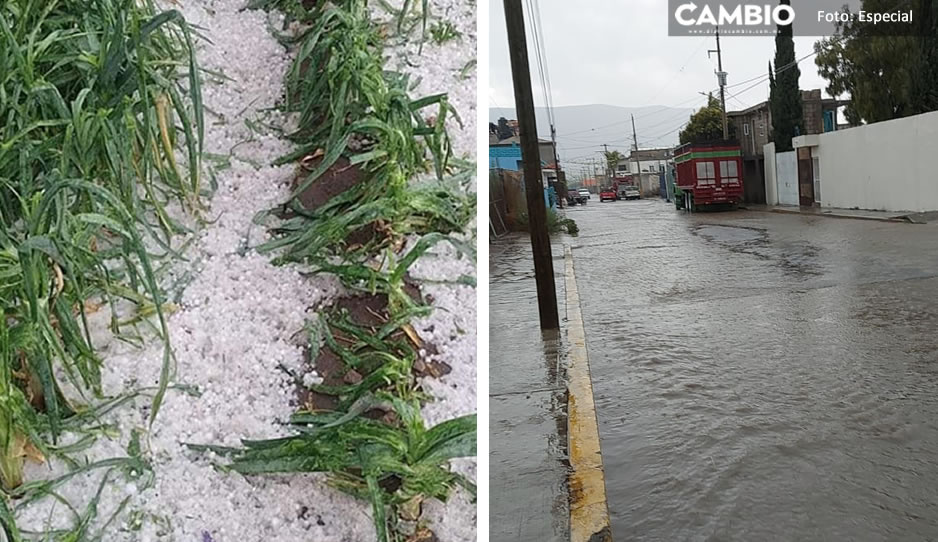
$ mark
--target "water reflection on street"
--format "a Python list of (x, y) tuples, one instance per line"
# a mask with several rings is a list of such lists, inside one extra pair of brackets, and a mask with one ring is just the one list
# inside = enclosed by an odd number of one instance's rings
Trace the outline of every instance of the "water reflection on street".
[(582, 236), (572, 242), (599, 417), (610, 511), (615, 540), (937, 540), (938, 529), (938, 224), (916, 225), (757, 212), (682, 214), (662, 201), (596, 203), (570, 209), (567, 216), (577, 221)]

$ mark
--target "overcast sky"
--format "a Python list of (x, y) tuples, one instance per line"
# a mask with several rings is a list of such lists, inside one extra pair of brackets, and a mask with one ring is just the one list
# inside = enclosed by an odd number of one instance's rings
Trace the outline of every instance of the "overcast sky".
[[(715, 49), (714, 37), (668, 37), (667, 32), (668, 7), (665, 0), (540, 0), (539, 7), (554, 106), (596, 104), (604, 104), (634, 107), (655, 105), (697, 108), (706, 102), (697, 92), (716, 89), (718, 85), (714, 71), (717, 66), (716, 54), (708, 60), (707, 49)], [(774, 61), (774, 37), (721, 37), (724, 70), (728, 72), (728, 86), (767, 74), (769, 61)], [(513, 107), (514, 103), (502, 0), (491, 2), (490, 37), (490, 86), (488, 99), (490, 106)], [(768, 99), (768, 85), (767, 81), (732, 98), (730, 96), (751, 86), (746, 84), (727, 89), (727, 109), (732, 110), (742, 109)], [(812, 56), (798, 64), (801, 70), (800, 85), (802, 89), (826, 88), (825, 82), (817, 73)], [(532, 38), (528, 30), (529, 49), (536, 105), (544, 105), (543, 91), (537, 80)], [(819, 38), (795, 37), (795, 55), (799, 58), (813, 51), (813, 43)], [(676, 127), (687, 119), (677, 119)], [(558, 125), (558, 135), (562, 134), (563, 127)]]

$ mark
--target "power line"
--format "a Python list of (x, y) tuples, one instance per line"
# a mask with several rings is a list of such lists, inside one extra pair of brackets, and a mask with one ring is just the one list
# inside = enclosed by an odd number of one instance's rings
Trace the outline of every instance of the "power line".
[(547, 99), (550, 115), (550, 121), (553, 127), (556, 118), (553, 115), (553, 98), (549, 72), (549, 64), (547, 61), (546, 45), (542, 37), (543, 27), (541, 19), (538, 0), (532, 0), (534, 7), (536, 26), (538, 32), (536, 36), (538, 40), (543, 62), (544, 77), (546, 82), (546, 91)]
[(683, 72), (685, 67), (690, 61), (700, 50), (708, 40), (708, 36), (704, 36), (700, 41), (697, 48), (687, 57), (678, 70), (670, 80), (659, 88), (654, 94), (655, 95), (659, 94), (663, 90), (669, 85)]
[(538, 23), (534, 16), (534, 8), (531, 0), (526, 0), (530, 15), (527, 20), (534, 43), (535, 58), (537, 66), (538, 74), (544, 96), (544, 103), (547, 111), (549, 124), (553, 124), (552, 112), (551, 107), (548, 89), (548, 83), (545, 76), (544, 61), (544, 56), (542, 53)]
[[(804, 60), (816, 54), (816, 52), (812, 52), (785, 65), (781, 68), (776, 68), (775, 73), (776, 75), (794, 67)], [(758, 77), (759, 80), (744, 89), (737, 92), (731, 95), (730, 98), (738, 97), (740, 95), (756, 87), (769, 80), (768, 74)], [(752, 79), (748, 80), (752, 82)]]
[[(666, 111), (670, 110), (675, 108), (699, 100), (695, 97), (688, 100), (668, 106), (664, 106), (660, 109), (640, 115), (636, 115), (635, 118), (639, 119), (651, 116)], [(565, 135), (574, 135), (587, 132), (599, 130), (610, 127), (625, 124), (630, 122), (630, 120), (624, 120), (593, 128), (573, 132), (569, 132)]]

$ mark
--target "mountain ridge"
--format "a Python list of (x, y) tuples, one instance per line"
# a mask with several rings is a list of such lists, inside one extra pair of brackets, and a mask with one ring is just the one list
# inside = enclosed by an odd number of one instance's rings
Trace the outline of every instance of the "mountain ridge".
[[(598, 151), (603, 150), (603, 144), (608, 145), (609, 150), (616, 150), (627, 155), (632, 145), (632, 131), (631, 116), (635, 115), (635, 126), (639, 148), (672, 147), (677, 145), (679, 129), (688, 119), (694, 108), (679, 108), (655, 105), (632, 107), (603, 104), (584, 104), (569, 106), (557, 106), (553, 108), (557, 138), (557, 144), (562, 166), (565, 160), (572, 165), (583, 164), (591, 158), (600, 158)], [(536, 107), (535, 112), (539, 135), (544, 138), (551, 137), (546, 107)], [(516, 119), (515, 108), (493, 107), (489, 109), (489, 122), (496, 124), (500, 117)]]

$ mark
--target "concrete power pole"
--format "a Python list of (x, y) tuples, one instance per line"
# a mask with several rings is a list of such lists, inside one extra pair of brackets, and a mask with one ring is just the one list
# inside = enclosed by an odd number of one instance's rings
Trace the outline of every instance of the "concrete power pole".
[(722, 112), (723, 134), (723, 139), (728, 140), (728, 125), (725, 101), (725, 88), (727, 80), (726, 73), (722, 68), (722, 61), (718, 26), (715, 31), (717, 50), (708, 50), (708, 58), (712, 52), (716, 52), (718, 59), (718, 69), (717, 73), (720, 90), (720, 96)]
[(526, 196), (541, 329), (548, 330), (560, 329), (550, 241), (546, 225), (546, 209), (542, 184), (539, 149), (529, 62), (527, 51), (522, 0), (504, 0), (504, 7), (517, 115), (519, 124)]
[(606, 176), (605, 183), (611, 183), (611, 174), (609, 165), (608, 154), (608, 145), (603, 143), (604, 151), (603, 161), (604, 165), (604, 171), (606, 172)]
[(634, 120), (634, 115), (631, 115), (631, 120), (633, 136), (633, 144), (632, 149), (634, 150), (638, 150), (638, 144), (637, 137)]

